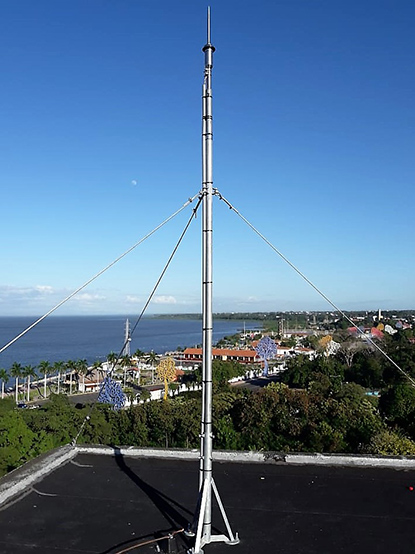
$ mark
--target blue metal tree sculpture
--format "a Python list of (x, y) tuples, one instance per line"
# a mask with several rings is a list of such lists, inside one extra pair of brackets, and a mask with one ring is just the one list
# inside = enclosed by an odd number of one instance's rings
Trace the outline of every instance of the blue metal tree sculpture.
[(124, 406), (126, 398), (120, 384), (107, 375), (104, 380), (102, 384), (100, 392), (98, 396), (98, 402), (104, 403), (111, 404), (115, 410), (119, 410)]
[(259, 342), (255, 349), (257, 353), (264, 361), (264, 365), (263, 376), (268, 376), (268, 359), (272, 358), (276, 354), (277, 350), (277, 344), (268, 336), (264, 336)]

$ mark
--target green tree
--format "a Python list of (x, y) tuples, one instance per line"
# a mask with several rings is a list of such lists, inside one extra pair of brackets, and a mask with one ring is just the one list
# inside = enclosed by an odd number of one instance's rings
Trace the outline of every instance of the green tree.
[(116, 353), (112, 351), (107, 355), (107, 362), (110, 367), (111, 367), (111, 370), (114, 370), (116, 365), (118, 361), (118, 357)]
[(9, 378), (9, 374), (8, 373), (4, 368), (0, 368), (0, 372), (1, 390), (1, 398), (4, 399), (5, 391), (5, 385), (7, 382)]
[(344, 451), (354, 452), (358, 452), (364, 448), (370, 441), (373, 435), (380, 431), (383, 425), (379, 412), (368, 399), (363, 388), (354, 383), (344, 383), (334, 395), (332, 402), (332, 408), (329, 417), (329, 421), (334, 422), (337, 428), (343, 431), (345, 439), (345, 444)]
[[(118, 416), (108, 405), (98, 404), (94, 408), (93, 414), (88, 422), (88, 424), (83, 427), (82, 433), (79, 438), (80, 441), (87, 444), (106, 444), (108, 445), (115, 444), (115, 437), (114, 430), (116, 430), (116, 423), (118, 419)], [(89, 408), (85, 408), (82, 413), (87, 417)]]
[(100, 376), (102, 380), (104, 370), (103, 372), (102, 362), (101, 362), (98, 360), (96, 360), (93, 364), (92, 369), (93, 367), (93, 372), (95, 372), (96, 378), (96, 382), (99, 383), (100, 381)]
[[(401, 330), (393, 335), (389, 335), (385, 334), (383, 345), (387, 353), (393, 361), (407, 373), (411, 376), (415, 378), (415, 346), (410, 340), (410, 332)], [(383, 376), (386, 384), (393, 385), (397, 383), (406, 381), (406, 376), (394, 366), (388, 362), (385, 362), (385, 368)]]
[(62, 361), (58, 361), (53, 364), (53, 371), (57, 373), (58, 380), (57, 381), (57, 394), (60, 394), (60, 385), (62, 372), (65, 370), (65, 363)]
[(292, 336), (286, 339), (282, 340), (281, 339), (280, 345), (286, 347), (291, 348), (295, 347), (297, 343), (295, 337)]
[(18, 396), (19, 378), (23, 377), (23, 368), (21, 364), (16, 362), (14, 362), (11, 367), (10, 370), (10, 375), (15, 378), (15, 399), (16, 405), (18, 402)]
[(39, 433), (35, 433), (29, 428), (24, 419), (24, 415), (25, 410), (16, 410), (2, 407), (8, 405), (7, 399), (0, 401), (2, 412), (0, 419), (0, 475), (19, 467), (23, 463), (45, 451), (53, 447), (44, 430), (39, 430)]
[(286, 370), (282, 376), (282, 381), (291, 387), (300, 388), (305, 388), (311, 380), (313, 375), (313, 367), (308, 357), (304, 355), (300, 355), (296, 357), (288, 359), (286, 363)]
[(145, 355), (145, 354), (142, 350), (138, 349), (134, 352), (133, 356), (137, 361), (136, 372), (137, 384), (140, 385), (141, 379), (141, 373), (140, 362), (144, 361)]
[(144, 402), (149, 401), (151, 397), (151, 393), (146, 389), (142, 388), (140, 392), (140, 400)]
[(52, 367), (49, 361), (43, 360), (37, 366), (40, 372), (44, 377), (44, 393), (43, 395), (45, 399), (47, 396), (47, 378), (52, 372)]
[(301, 342), (304, 347), (314, 349), (312, 350), (317, 350), (318, 348), (319, 337), (316, 335), (307, 335), (307, 336), (301, 339)]
[(26, 365), (23, 369), (23, 374), (26, 379), (27, 395), (27, 401), (31, 400), (30, 399), (30, 391), (31, 377), (36, 377), (37, 375), (35, 369), (35, 367), (29, 364), (30, 365)]
[(49, 401), (36, 410), (24, 410), (24, 418), (30, 430), (39, 435), (43, 432), (47, 435), (51, 449), (69, 443), (77, 433), (83, 421), (83, 413), (70, 404), (68, 397), (64, 395), (58, 395), (52, 392), (49, 397)]
[(82, 388), (85, 393), (85, 376), (87, 375), (88, 371), (88, 367), (87, 360), (85, 359), (77, 359), (75, 367), (75, 371), (79, 380), (79, 375), (81, 375), (82, 379)]
[(124, 387), (126, 386), (127, 370), (127, 369), (131, 367), (131, 356), (125, 355), (123, 356), (122, 356), (120, 360), (120, 364), (123, 369), (123, 381)]
[(159, 358), (159, 357), (153, 350), (146, 354), (146, 363), (150, 364), (151, 365), (155, 365), (157, 362)]
[(246, 368), (240, 364), (236, 362), (232, 361), (226, 361), (214, 360), (212, 363), (212, 381), (214, 386), (218, 389), (225, 389), (229, 387), (229, 381), (236, 377), (242, 376), (246, 373)]
[(288, 450), (292, 448), (297, 449), (298, 437), (298, 427), (296, 419), (291, 417), (290, 403), (286, 397), (292, 394), (286, 385), (277, 384), (272, 387), (266, 387), (252, 394), (245, 395), (237, 400), (233, 415), (235, 430), (240, 433), (240, 444), (243, 449), (256, 450)]
[(390, 387), (382, 392), (379, 402), (379, 408), (381, 413), (390, 425), (397, 425), (407, 432), (409, 432), (414, 439), (415, 437), (415, 388), (408, 383), (403, 382)]
[(336, 358), (319, 355), (311, 361), (306, 355), (299, 355), (288, 360), (286, 366), (288, 367), (282, 376), (282, 381), (291, 387), (300, 388), (305, 388), (309, 386), (312, 381), (321, 380), (322, 375), (326, 376), (333, 387), (339, 384), (343, 381), (344, 373), (344, 369), (341, 363)]
[(133, 357), (137, 358), (138, 362), (142, 361), (145, 357), (145, 352), (139, 349), (138, 349), (134, 352)]
[(173, 403), (170, 399), (162, 402), (158, 401), (149, 402), (143, 405), (142, 406), (145, 410), (148, 427), (148, 436), (149, 446), (155, 446), (168, 448), (172, 446), (172, 440), (175, 428), (175, 423), (173, 415)]
[(220, 418), (216, 421), (215, 428), (215, 447), (220, 448), (232, 450), (238, 449), (240, 442), (240, 434), (235, 430), (232, 418), (230, 414), (225, 414)]
[(345, 379), (348, 381), (352, 381), (372, 390), (381, 388), (383, 384), (384, 361), (380, 354), (367, 350), (364, 350), (356, 353), (353, 359), (353, 363), (345, 369)]
[(369, 444), (365, 451), (371, 454), (386, 456), (384, 455), (415, 456), (415, 442), (397, 432), (385, 429), (373, 436)]
[(200, 438), (201, 404), (199, 399), (189, 398), (185, 400), (182, 395), (174, 399), (175, 429), (175, 434), (174, 436), (175, 446), (188, 448), (192, 447), (195, 448), (199, 446)]
[(150, 365), (152, 369), (152, 378), (151, 382), (154, 383), (154, 369), (155, 365), (158, 361), (159, 357), (153, 350), (146, 354), (146, 363)]
[(70, 381), (69, 388), (69, 394), (72, 395), (73, 381), (73, 375), (76, 368), (76, 361), (74, 360), (67, 360), (65, 363), (65, 368), (67, 372), (69, 369), (69, 377)]

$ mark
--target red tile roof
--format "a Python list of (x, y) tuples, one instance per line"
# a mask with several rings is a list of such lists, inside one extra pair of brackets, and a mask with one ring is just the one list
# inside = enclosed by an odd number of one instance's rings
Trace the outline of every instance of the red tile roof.
[[(252, 350), (244, 349), (246, 350), (238, 349), (228, 349), (212, 348), (212, 356), (224, 356), (229, 357), (233, 356), (242, 357), (256, 357), (257, 355), (256, 350)], [(186, 348), (183, 354), (194, 355), (202, 355), (202, 348)]]

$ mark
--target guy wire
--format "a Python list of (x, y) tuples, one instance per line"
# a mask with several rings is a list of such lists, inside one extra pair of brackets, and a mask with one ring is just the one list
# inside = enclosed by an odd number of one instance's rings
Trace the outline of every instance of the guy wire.
[[(197, 211), (199, 207), (203, 197), (203, 193), (199, 193), (199, 198), (197, 203), (195, 207), (193, 208), (191, 216), (188, 221), (173, 250), (166, 263), (147, 300), (140, 314), (131, 331), (131, 336), (132, 336), (140, 322), (153, 297), (156, 292), (158, 287), (168, 268), (182, 241), (192, 221), (196, 216)], [(111, 375), (123, 352), (128, 342), (128, 338), (124, 343), (116, 360), (113, 364), (112, 367), (108, 373)]]
[[(192, 221), (196, 216), (197, 210), (199, 207), (203, 197), (203, 193), (198, 193), (198, 201), (189, 219), (176, 244), (163, 269), (144, 306), (131, 332), (131, 336), (137, 327), (154, 295), (171, 262), (179, 247)], [(90, 420), (93, 409), (98, 401), (96, 399), (89, 407), (88, 413), (85, 417), (77, 434), (71, 442), (71, 446), (76, 446), (77, 441), (85, 426), (86, 422)], [(115, 368), (128, 341), (128, 338), (124, 343), (116, 359), (113, 363), (111, 369), (107, 372), (107, 376), (111, 376)], [(102, 383), (99, 390), (102, 391)], [(195, 196), (192, 200), (197, 197)]]
[(324, 299), (350, 323), (360, 334), (364, 336), (367, 341), (376, 349), (397, 369), (409, 380), (411, 384), (415, 387), (415, 380), (392, 359), (384, 350), (369, 337), (365, 335), (363, 331), (357, 327), (353, 321), (332, 301), (309, 279), (279, 250), (257, 229), (215, 188), (213, 194), (217, 196), (221, 200), (245, 222), (275, 253), (279, 256), (304, 280)]
[(0, 354), (8, 348), (15, 342), (36, 326), (64, 304), (85, 288), (105, 272), (113, 266), (147, 239), (177, 215), (199, 196), (200, 192), (191, 198), (180, 208), (161, 223), (117, 258), (101, 270), (95, 275), (74, 291), (71, 294), (61, 301), (46, 313), (34, 322), (0, 349)]

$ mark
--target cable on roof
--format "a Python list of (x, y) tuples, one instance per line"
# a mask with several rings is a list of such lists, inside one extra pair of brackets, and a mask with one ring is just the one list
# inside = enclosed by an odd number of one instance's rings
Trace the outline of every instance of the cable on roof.
[(116, 552), (115, 554), (124, 554), (128, 552), (137, 548), (151, 544), (157, 543), (163, 540), (172, 540), (175, 535), (184, 532), (184, 528), (180, 528), (182, 529), (175, 530), (170, 533), (167, 535), (159, 537), (160, 538), (152, 539), (148, 540), (137, 543), (125, 549)]
[(350, 317), (331, 300), (302, 272), (279, 250), (257, 229), (225, 198), (221, 194), (218, 189), (214, 189), (213, 194), (221, 200), (245, 222), (276, 254), (280, 257), (305, 281), (324, 299), (350, 323), (360, 334), (364, 336), (367, 341), (377, 350), (397, 369), (408, 379), (411, 384), (415, 387), (415, 380), (390, 357), (380, 346), (369, 337), (365, 335), (363, 331), (352, 321)]
[[(196, 206), (193, 208), (192, 213), (181, 234), (160, 275), (147, 300), (132, 330), (131, 335), (133, 334), (142, 318), (168, 268), (174, 257), (192, 221), (195, 217), (204, 195), (204, 192), (198, 192), (198, 200)], [(93, 409), (98, 401), (96, 399), (90, 406), (87, 414), (85, 417), (77, 434), (71, 442), (71, 446), (76, 446), (78, 440), (88, 420), (90, 420)], [(111, 376), (127, 344), (128, 338), (124, 343), (116, 359), (107, 373), (107, 377)], [(100, 392), (102, 388), (102, 384), (100, 385)], [(188, 205), (190, 201), (189, 202), (185, 205)]]
[(72, 298), (100, 276), (123, 258), (146, 240), (182, 211), (200, 195), (200, 192), (187, 201), (185, 204), (156, 227), (137, 242), (126, 251), (78, 288), (68, 296), (56, 305), (45, 314), (38, 319), (18, 335), (1, 348), (0, 349), (0, 354), (8, 348), (47, 317)]

